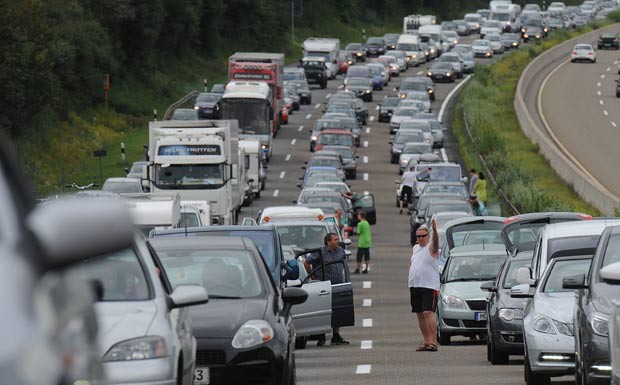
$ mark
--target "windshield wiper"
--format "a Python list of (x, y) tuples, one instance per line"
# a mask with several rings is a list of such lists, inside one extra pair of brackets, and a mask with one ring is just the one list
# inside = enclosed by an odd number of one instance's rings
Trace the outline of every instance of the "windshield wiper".
[(232, 296), (214, 295), (209, 295), (209, 298), (212, 299), (242, 299), (242, 297), (236, 296)]

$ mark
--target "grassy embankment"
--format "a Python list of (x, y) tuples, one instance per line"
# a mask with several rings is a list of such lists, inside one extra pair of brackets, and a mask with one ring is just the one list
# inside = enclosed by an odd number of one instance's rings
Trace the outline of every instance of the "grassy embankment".
[[(560, 31), (552, 33), (548, 40), (505, 55), (502, 59), (490, 66), (477, 66), (474, 76), (461, 92), (452, 117), (452, 129), (459, 145), (459, 149), (467, 168), (482, 169), (477, 153), (482, 155), (497, 180), (499, 186), (520, 212), (552, 211), (577, 211), (599, 215), (598, 210), (580, 198), (571, 187), (559, 177), (540, 153), (537, 145), (532, 143), (521, 130), (514, 110), (513, 103), (517, 84), (521, 74), (530, 61), (543, 52), (562, 42), (616, 21), (620, 21), (620, 13), (614, 13), (608, 20), (572, 31)], [(464, 114), (474, 139), (473, 144), (467, 135), (464, 124)], [(494, 191), (489, 191), (491, 200), (498, 198)], [(494, 190), (489, 180), (489, 190)]]

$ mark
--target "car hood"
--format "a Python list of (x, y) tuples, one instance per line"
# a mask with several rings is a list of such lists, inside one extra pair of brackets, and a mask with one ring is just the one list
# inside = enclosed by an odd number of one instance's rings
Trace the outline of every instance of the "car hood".
[(464, 300), (481, 299), (485, 299), (488, 297), (488, 293), (481, 290), (480, 286), (484, 281), (467, 281), (465, 282), (451, 282), (443, 284), (441, 291), (442, 295), (452, 295), (459, 298)]
[(196, 338), (233, 338), (239, 327), (248, 320), (259, 319), (263, 319), (266, 309), (267, 303), (267, 299), (263, 298), (257, 299), (237, 299), (233, 300), (219, 299), (211, 299), (207, 304), (196, 306), (190, 308), (190, 315), (192, 319), (193, 333)]
[(513, 308), (524, 309), (527, 304), (528, 299), (520, 298), (514, 298), (510, 296), (511, 289), (506, 289), (500, 288), (497, 293), (498, 303), (498, 308)]
[(545, 315), (551, 318), (562, 322), (569, 323), (573, 323), (573, 313), (575, 301), (575, 293), (571, 291), (569, 292), (545, 293), (537, 293), (534, 297), (534, 307), (537, 312)]
[(597, 311), (606, 314), (610, 314), (611, 310), (611, 301), (620, 297), (620, 285), (611, 285), (604, 283), (594, 283), (591, 287), (592, 302), (594, 306)]
[(157, 305), (152, 301), (133, 301), (129, 302), (99, 302), (95, 304), (95, 309), (97, 316), (97, 320), (99, 327), (99, 342), (102, 354), (105, 354), (112, 346), (121, 341), (142, 337), (148, 335), (149, 328), (158, 311)]

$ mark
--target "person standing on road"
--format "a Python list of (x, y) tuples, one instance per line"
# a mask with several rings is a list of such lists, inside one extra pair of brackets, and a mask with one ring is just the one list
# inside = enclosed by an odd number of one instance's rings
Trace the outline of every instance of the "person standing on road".
[(475, 184), (474, 188), (474, 192), (471, 194), (477, 196), (478, 201), (483, 202), (487, 202), (487, 186), (485, 177), (483, 173), (479, 171), (478, 175), (478, 179)]
[(438, 292), (440, 287), (439, 270), (439, 242), (435, 219), (431, 220), (432, 235), (432, 239), (428, 240), (431, 235), (428, 227), (425, 225), (420, 226), (416, 232), (417, 244), (413, 246), (413, 250), (409, 265), (409, 277), (408, 282), (412, 312), (416, 313), (418, 319), (418, 323), (423, 336), (424, 342), (415, 350), (420, 351), (438, 351), (436, 335), (437, 323), (435, 314), (437, 302)]
[(410, 166), (408, 171), (404, 172), (401, 178), (401, 184), (400, 205), (400, 209), (399, 214), (402, 214), (405, 201), (408, 205), (412, 203), (413, 189), (417, 176), (422, 173), (428, 172), (433, 168), (429, 167), (426, 169), (417, 172), (413, 170), (415, 170), (415, 166)]
[(475, 211), (475, 215), (478, 216), (484, 216), (488, 215), (488, 212), (483, 202), (479, 200), (478, 199), (476, 195), (471, 195), (468, 201), (471, 204)]
[(370, 226), (366, 218), (366, 213), (363, 211), (359, 211), (358, 216), (357, 233), (359, 237), (358, 240), (357, 256), (356, 257), (357, 267), (354, 273), (359, 275), (361, 266), (362, 260), (363, 259), (365, 263), (365, 268), (362, 272), (367, 275), (370, 261), (370, 249), (372, 244), (371, 239), (371, 235)]
[(475, 187), (476, 183), (478, 180), (478, 173), (477, 175), (475, 168), (474, 170), (473, 168), (469, 170), (470, 179), (469, 186), (469, 192), (468, 190), (469, 195), (473, 195), (475, 192)]
[[(332, 285), (346, 283), (344, 271), (344, 263), (346, 263), (346, 251), (339, 246), (340, 241), (338, 235), (334, 233), (327, 233), (324, 238), (324, 242), (325, 246), (322, 247), (320, 253), (314, 253), (304, 260), (304, 267), (309, 274), (316, 266), (321, 266), (321, 257), (325, 266), (325, 273), (321, 275), (321, 268), (316, 272), (319, 276), (323, 275), (323, 280), (330, 281)], [(340, 336), (338, 327), (333, 327), (333, 331), (331, 341), (331, 345), (348, 345), (350, 342), (345, 340)], [(323, 346), (325, 343), (325, 334), (317, 341), (317, 346)], [(343, 262), (341, 263), (331, 263), (333, 262)]]

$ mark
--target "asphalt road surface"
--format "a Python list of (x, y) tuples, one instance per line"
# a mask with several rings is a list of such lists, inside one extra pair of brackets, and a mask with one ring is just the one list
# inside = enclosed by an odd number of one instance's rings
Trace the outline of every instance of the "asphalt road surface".
[[(356, 154), (360, 155), (356, 180), (349, 181), (353, 191), (360, 193), (368, 192), (374, 194), (377, 207), (377, 224), (372, 227), (374, 250), (369, 275), (352, 275), (354, 287), (356, 326), (342, 329), (340, 334), (352, 344), (345, 346), (318, 346), (311, 340), (305, 349), (297, 351), (297, 379), (299, 384), (345, 385), (350, 384), (456, 384), (463, 385), (504, 384), (523, 384), (522, 356), (513, 356), (510, 365), (492, 366), (486, 359), (486, 346), (484, 342), (455, 337), (451, 346), (440, 346), (438, 352), (415, 352), (422, 339), (415, 316), (410, 310), (407, 282), (409, 261), (411, 250), (409, 243), (409, 216), (399, 214), (395, 204), (395, 180), (399, 178), (397, 165), (389, 163), (389, 123), (377, 123), (376, 105), (386, 95), (394, 94), (393, 87), (399, 83), (398, 76), (382, 91), (374, 93), (374, 102), (367, 103), (372, 119), (362, 132), (361, 145)], [(261, 208), (277, 205), (289, 205), (297, 198), (300, 191), (296, 186), (303, 171), (301, 167), (309, 157), (309, 132), (315, 120), (321, 116), (323, 103), (338, 90), (343, 81), (340, 76), (323, 90), (313, 85), (313, 105), (303, 106), (291, 116), (289, 124), (283, 127), (275, 140), (273, 156), (269, 164), (267, 186), (260, 199), (251, 207), (244, 208), (239, 218), (254, 217)], [(459, 80), (453, 84), (438, 84), (436, 99), (432, 106), (432, 112), (437, 113), (449, 92), (463, 80)], [(443, 156), (449, 161), (459, 161), (456, 145), (448, 130)], [(412, 68), (400, 77), (424, 75), (428, 65)], [(444, 121), (449, 122), (449, 109), (444, 112)], [(351, 260), (349, 267), (353, 272), (355, 261)]]

